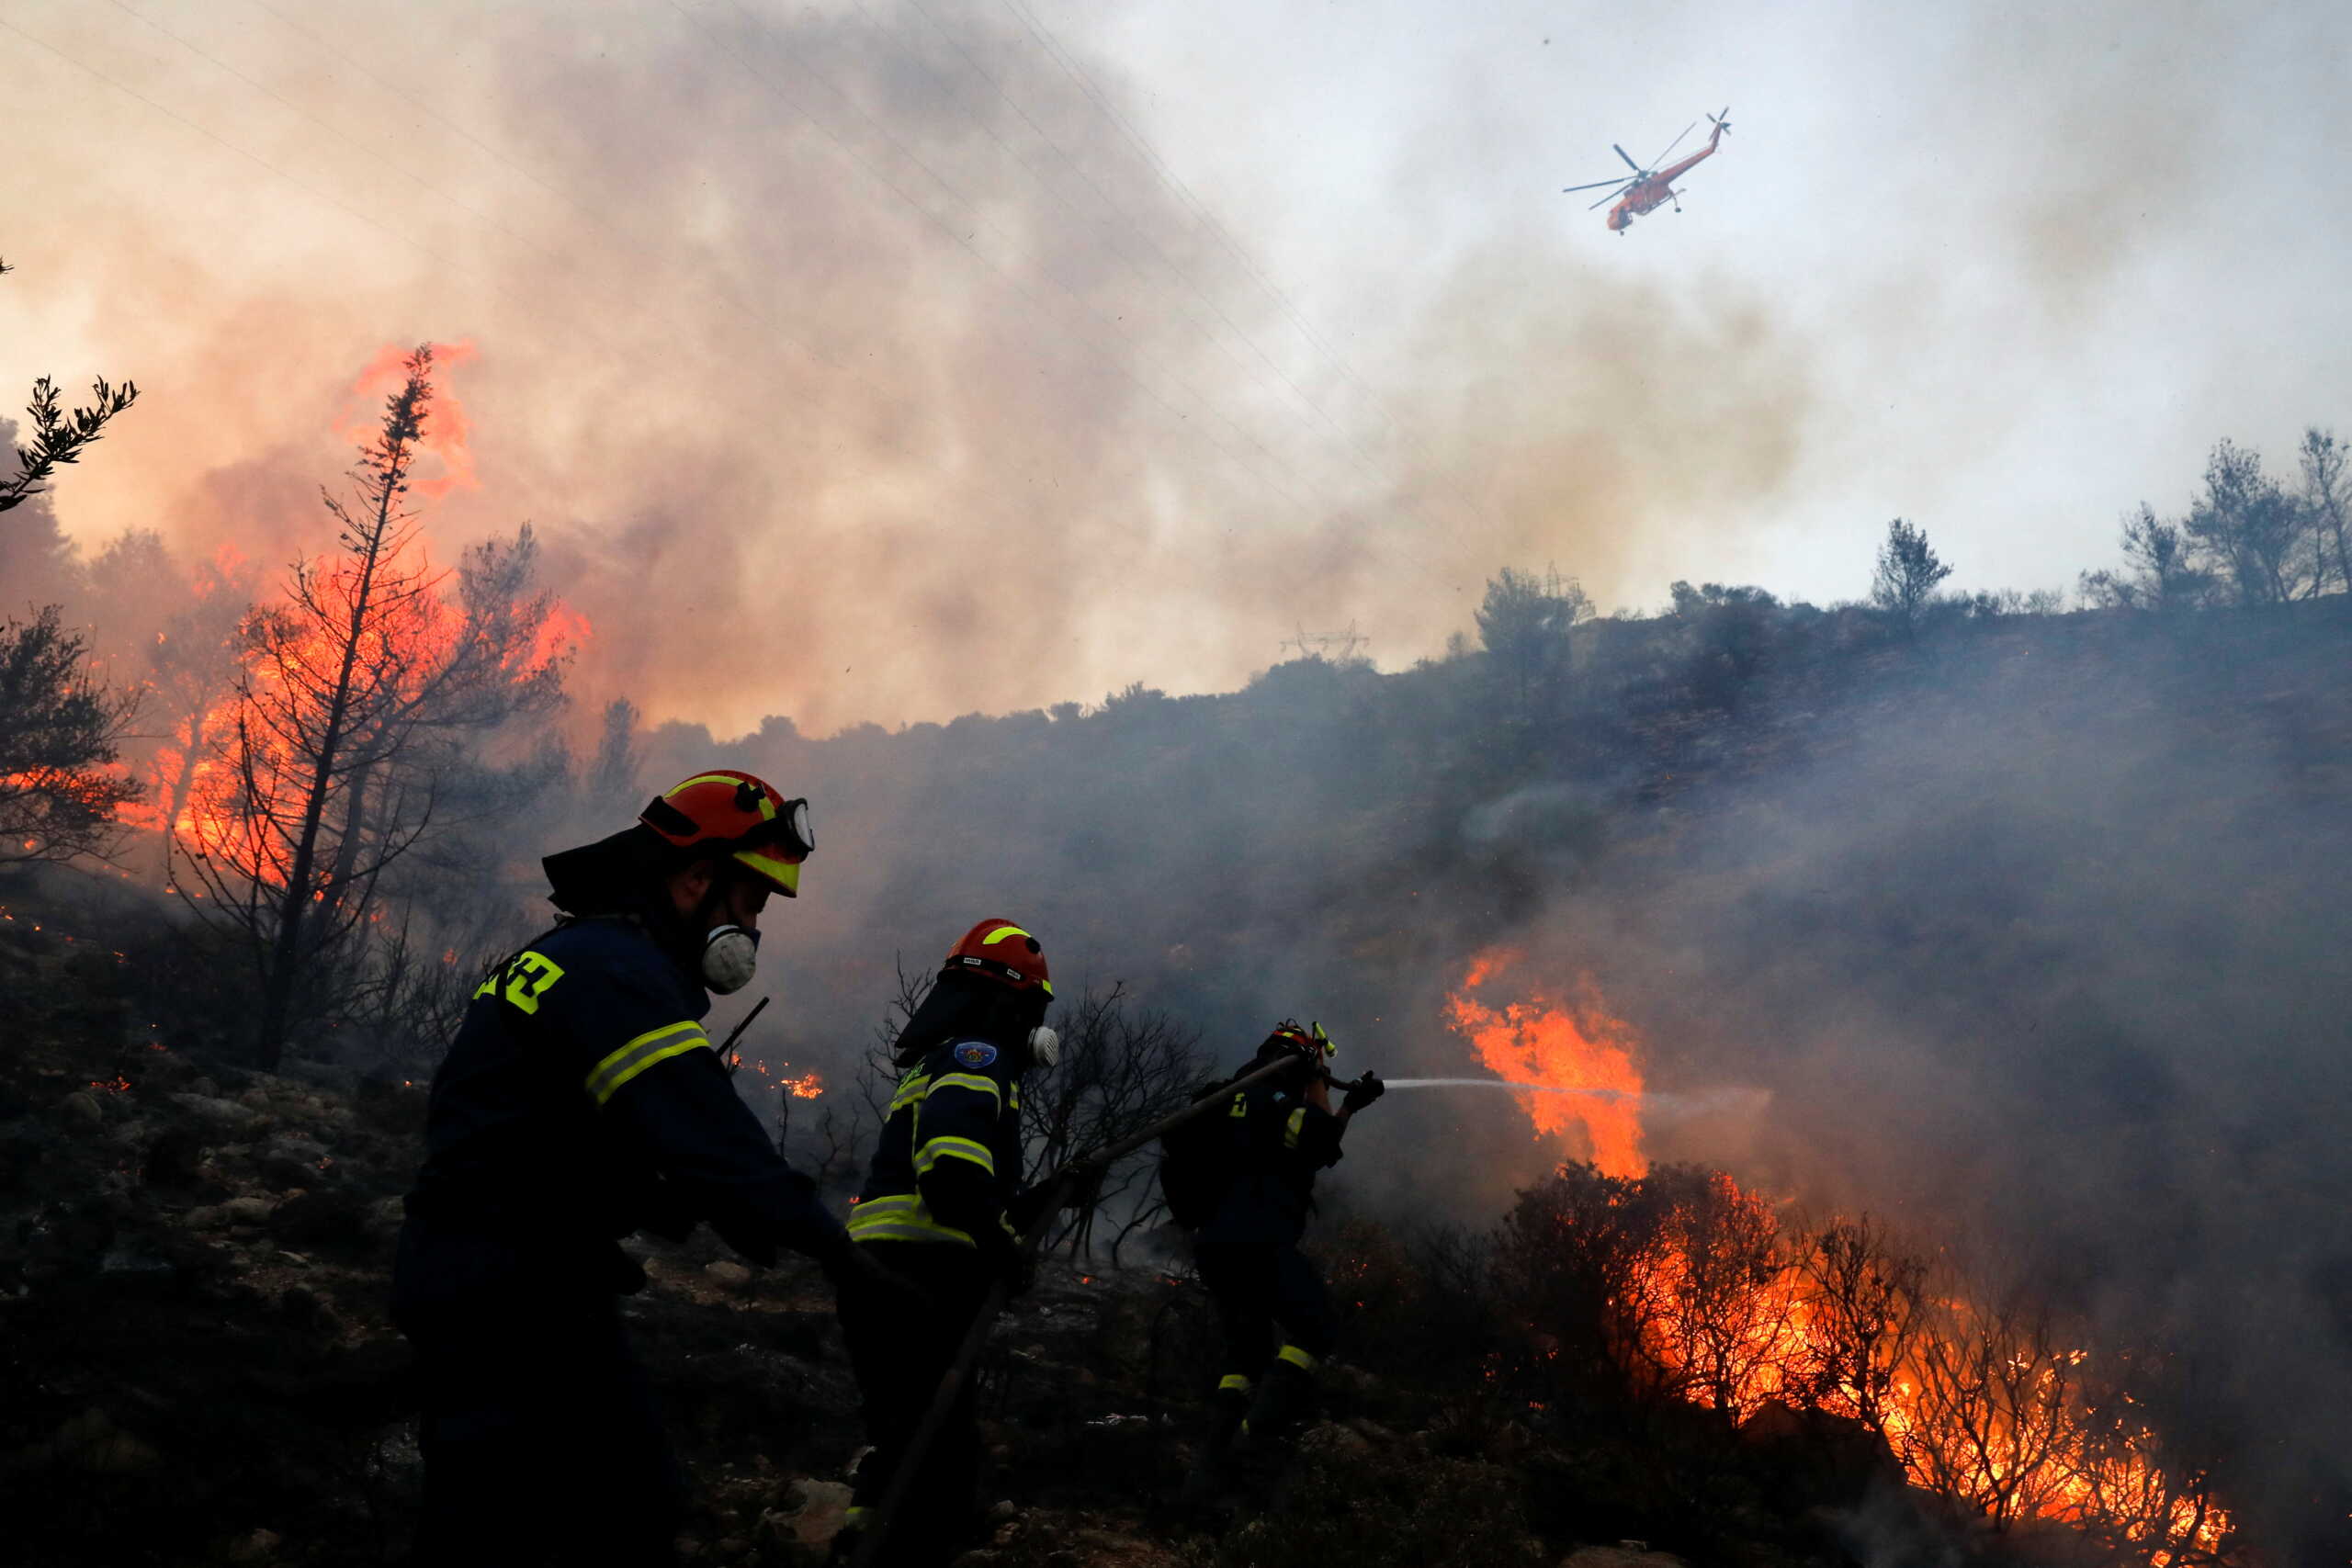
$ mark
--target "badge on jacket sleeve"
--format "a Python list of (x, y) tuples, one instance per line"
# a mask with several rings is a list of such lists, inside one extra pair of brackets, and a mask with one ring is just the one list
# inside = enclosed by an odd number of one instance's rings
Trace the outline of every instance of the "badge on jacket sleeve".
[(954, 1053), (956, 1059), (964, 1066), (975, 1068), (986, 1068), (997, 1060), (999, 1053), (995, 1046), (980, 1042), (967, 1042), (956, 1046)]

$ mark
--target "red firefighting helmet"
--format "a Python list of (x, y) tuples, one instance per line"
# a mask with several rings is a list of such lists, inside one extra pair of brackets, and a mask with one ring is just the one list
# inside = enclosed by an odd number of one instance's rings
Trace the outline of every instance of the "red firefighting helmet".
[(978, 973), (1017, 990), (1036, 989), (1049, 998), (1053, 993), (1042, 945), (1029, 932), (1005, 919), (994, 918), (978, 922), (951, 950), (942, 973)]
[(1336, 1044), (1317, 1021), (1302, 1026), (1296, 1021), (1286, 1019), (1276, 1024), (1259, 1050), (1261, 1055), (1279, 1050), (1291, 1052), (1308, 1061), (1325, 1065), (1336, 1055)]
[(718, 769), (696, 774), (649, 802), (639, 820), (690, 858), (729, 857), (763, 878), (787, 897), (797, 897), (800, 865), (814, 848), (806, 799), (784, 799), (761, 778), (736, 770)]

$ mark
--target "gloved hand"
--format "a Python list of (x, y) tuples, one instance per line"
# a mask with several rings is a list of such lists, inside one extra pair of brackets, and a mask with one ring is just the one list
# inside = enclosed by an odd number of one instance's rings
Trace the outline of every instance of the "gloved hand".
[(1348, 1087), (1342, 1101), (1342, 1111), (1352, 1112), (1374, 1102), (1385, 1093), (1385, 1086), (1375, 1074), (1368, 1071), (1361, 1078)]
[(1002, 1284), (1008, 1300), (1025, 1294), (1035, 1281), (1035, 1258), (999, 1226), (980, 1230), (978, 1235), (982, 1240), (981, 1247), (984, 1258)]
[(1086, 1184), (1081, 1174), (1075, 1177), (1030, 1188), (1019, 1194), (1007, 1205), (1006, 1215), (1017, 1232), (1026, 1234), (1052, 1211), (1080, 1207)]

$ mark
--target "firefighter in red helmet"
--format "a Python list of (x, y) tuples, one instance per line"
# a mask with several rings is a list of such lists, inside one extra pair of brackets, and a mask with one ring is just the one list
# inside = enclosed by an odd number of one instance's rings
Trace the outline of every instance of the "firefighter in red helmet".
[(430, 1091), (425, 1158), (407, 1207), (394, 1273), (395, 1318), (419, 1352), (425, 1472), (420, 1562), (662, 1562), (681, 1515), (683, 1484), (616, 1306), (645, 1277), (617, 1243), (642, 1227), (678, 1236), (704, 1220), (747, 1258), (768, 1264), (781, 1247), (820, 1258), (840, 1281), (865, 1264), (805, 1178), (786, 1166), (734, 1089), (702, 1024), (712, 994), (737, 991), (752, 976), (762, 918), (772, 896), (795, 897), (812, 840), (806, 807), (748, 773), (712, 769), (655, 797), (628, 830), (543, 861), (560, 922), (492, 970), (479, 987)]
[(1318, 1271), (1299, 1249), (1317, 1174), (1341, 1158), (1341, 1139), (1352, 1116), (1382, 1097), (1385, 1086), (1370, 1072), (1346, 1087), (1340, 1110), (1329, 1104), (1330, 1068), (1337, 1048), (1320, 1023), (1277, 1022), (1237, 1078), (1280, 1060), (1294, 1062), (1295, 1070), (1233, 1092), (1225, 1115), (1208, 1115), (1163, 1143), (1162, 1186), (1172, 1219), (1191, 1234), (1197, 1271), (1217, 1309), (1223, 1343), (1220, 1379), (1213, 1399), (1213, 1426), (1183, 1489), (1188, 1503), (1209, 1504), (1224, 1493), (1233, 1457), (1283, 1439), (1312, 1404), (1315, 1370), (1337, 1338), (1337, 1318)]
[[(840, 1319), (862, 1396), (871, 1450), (858, 1470), (848, 1530), (834, 1550), (837, 1560), (851, 1556), (992, 1283), (1004, 1279), (1016, 1292), (1027, 1284), (1014, 1229), (1023, 1217), (1020, 1077), (1029, 1067), (1053, 1065), (1058, 1041), (1043, 1023), (1053, 992), (1042, 944), (1008, 919), (977, 923), (951, 950), (934, 984), (901, 1030), (893, 1053), (899, 1074), (870, 1172), (847, 1225), (855, 1247), (917, 1288), (925, 1301), (850, 1280), (838, 1296)], [(945, 1562), (967, 1543), (977, 1518), (979, 1445), (968, 1388), (928, 1450), (908, 1496), (922, 1500), (891, 1524), (889, 1562), (909, 1565)]]

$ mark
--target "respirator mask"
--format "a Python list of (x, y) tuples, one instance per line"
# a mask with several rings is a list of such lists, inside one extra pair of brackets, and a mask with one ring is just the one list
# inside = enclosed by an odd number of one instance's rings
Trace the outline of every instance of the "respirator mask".
[(1050, 1069), (1057, 1063), (1059, 1042), (1057, 1032), (1048, 1027), (1039, 1026), (1029, 1032), (1026, 1042), (1031, 1059), (1037, 1066)]
[(718, 995), (729, 995), (746, 987), (754, 976), (759, 933), (729, 923), (715, 928), (706, 936), (700, 960), (701, 976), (707, 989)]

